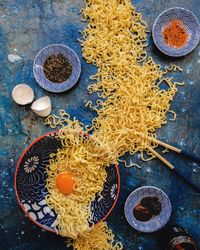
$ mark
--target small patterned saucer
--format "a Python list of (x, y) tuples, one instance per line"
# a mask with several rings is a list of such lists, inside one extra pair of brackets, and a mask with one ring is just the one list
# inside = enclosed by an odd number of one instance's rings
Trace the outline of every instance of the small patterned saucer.
[[(78, 80), (80, 76), (81, 70), (81, 64), (79, 59), (77, 55), (73, 50), (68, 47), (64, 45), (58, 44), (52, 44), (42, 49), (36, 56), (34, 60), (33, 66), (33, 70), (35, 78), (40, 86), (46, 90), (51, 92), (60, 93), (70, 89), (71, 88), (75, 85)], [(45, 76), (43, 70), (43, 65), (45, 61), (49, 56), (54, 55), (58, 55), (56, 54), (61, 54), (65, 56), (69, 61), (72, 66), (72, 72), (69, 78), (65, 81), (61, 83), (54, 83), (48, 80)]]
[[(157, 231), (158, 230), (162, 228), (168, 221), (171, 215), (172, 209), (170, 201), (167, 195), (161, 190), (155, 187), (149, 186), (144, 186), (133, 191), (128, 197), (125, 204), (124, 209), (125, 216), (129, 224), (135, 229), (139, 231), (148, 233)], [(144, 222), (142, 222), (138, 220), (134, 217), (133, 210), (140, 202), (142, 198), (146, 197), (147, 196), (157, 196), (162, 205), (162, 210), (159, 215), (152, 217), (153, 218), (148, 221)]]
[[(178, 7), (174, 7), (167, 10), (163, 12), (159, 15), (155, 21), (152, 32), (153, 38), (154, 41), (159, 50), (163, 52), (165, 54), (174, 57), (178, 57), (183, 56), (189, 53), (198, 45), (200, 37), (200, 25), (198, 20), (194, 14), (190, 11), (186, 9)], [(189, 35), (188, 41), (187, 41), (186, 45), (180, 48), (171, 47), (166, 44), (163, 39), (162, 32), (163, 28), (171, 21), (175, 20), (176, 19), (181, 20), (187, 31)]]
[[(15, 174), (15, 190), (18, 201), (22, 209), (30, 220), (42, 228), (52, 232), (56, 230), (58, 225), (57, 220), (57, 215), (54, 210), (53, 210), (47, 206), (45, 198), (48, 193), (46, 186), (46, 181), (47, 177), (46, 168), (49, 163), (50, 155), (52, 153), (56, 153), (58, 149), (62, 147), (61, 142), (56, 135), (57, 135), (57, 131), (55, 131), (44, 135), (35, 140), (23, 153), (18, 163)], [(112, 211), (118, 199), (120, 187), (120, 177), (117, 165), (112, 165), (106, 168), (107, 174), (107, 178), (100, 196), (98, 193), (95, 198), (91, 203), (90, 210), (91, 208), (91, 221), (95, 224), (106, 219), (107, 217)]]

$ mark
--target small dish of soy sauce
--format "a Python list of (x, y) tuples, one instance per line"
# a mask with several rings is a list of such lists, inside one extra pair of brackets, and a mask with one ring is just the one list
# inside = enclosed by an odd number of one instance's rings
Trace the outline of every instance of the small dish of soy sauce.
[(157, 196), (145, 196), (147, 197), (143, 197), (139, 203), (134, 207), (133, 212), (134, 215), (136, 219), (143, 222), (148, 221), (154, 216), (155, 216), (159, 215), (162, 210), (162, 204)]
[(149, 232), (154, 232), (162, 228), (168, 221), (171, 215), (172, 209), (170, 201), (167, 195), (161, 190), (155, 187), (149, 186), (145, 186), (137, 189), (132, 192), (128, 197), (125, 204), (124, 209), (125, 216), (129, 224), (135, 229), (139, 231), (148, 233)]
[(79, 59), (76, 53), (70, 48), (64, 45), (60, 44), (52, 44), (42, 49), (36, 56), (34, 60), (33, 69), (34, 74), (35, 78), (40, 86), (45, 89), (51, 92), (59, 93), (68, 90), (74, 86), (78, 80), (80, 76), (81, 70), (81, 64)]

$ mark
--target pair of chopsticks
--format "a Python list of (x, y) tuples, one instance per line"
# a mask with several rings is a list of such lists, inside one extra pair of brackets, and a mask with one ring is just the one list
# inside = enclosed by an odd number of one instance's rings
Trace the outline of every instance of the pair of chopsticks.
[[(176, 168), (168, 161), (162, 156), (152, 148), (150, 147), (148, 147), (148, 150), (160, 160), (168, 167), (178, 176), (184, 180), (187, 183), (195, 190), (200, 193), (200, 186), (197, 185), (190, 180), (185, 176)], [(159, 145), (164, 147), (175, 152), (184, 157), (190, 158), (192, 160), (198, 162), (200, 162), (200, 157), (197, 156), (191, 153), (189, 153), (181, 149), (175, 147), (166, 143), (151, 137), (147, 137), (150, 141), (154, 142)]]

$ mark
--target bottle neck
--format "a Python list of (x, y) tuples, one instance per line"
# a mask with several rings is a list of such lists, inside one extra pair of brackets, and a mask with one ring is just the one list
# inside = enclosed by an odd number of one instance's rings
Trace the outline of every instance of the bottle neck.
[[(179, 236), (171, 240), (166, 250), (197, 250), (196, 244), (195, 243), (193, 239), (187, 236)], [(181, 245), (185, 244), (187, 246), (185, 247), (181, 247), (180, 243)], [(180, 248), (177, 248), (178, 247)]]

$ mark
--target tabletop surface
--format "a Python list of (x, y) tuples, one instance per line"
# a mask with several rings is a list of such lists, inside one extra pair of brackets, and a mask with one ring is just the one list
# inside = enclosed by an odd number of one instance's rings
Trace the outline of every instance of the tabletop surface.
[[(25, 107), (19, 106), (12, 101), (11, 94), (13, 87), (20, 83), (28, 83), (34, 90), (36, 98), (46, 95), (51, 97), (53, 108), (53, 113), (57, 113), (59, 109), (65, 109), (71, 116), (75, 116), (86, 125), (90, 123), (95, 114), (84, 106), (86, 102), (95, 97), (87, 95), (87, 87), (90, 83), (89, 76), (96, 71), (93, 66), (86, 63), (82, 57), (81, 48), (77, 39), (81, 37), (79, 30), (83, 30), (87, 24), (81, 22), (79, 11), (84, 5), (84, 1), (80, 0), (29, 0), (0, 0), (0, 121), (0, 249), (6, 250), (45, 249), (66, 249), (65, 242), (61, 237), (45, 231), (32, 224), (20, 209), (15, 196), (14, 187), (14, 174), (18, 158), (26, 147), (35, 139), (50, 129), (44, 125), (44, 119), (36, 116), (31, 110), (29, 105)], [(140, 233), (131, 228), (125, 220), (123, 209), (126, 198), (136, 188), (145, 185), (152, 185), (160, 188), (168, 194), (172, 203), (173, 211), (170, 221), (173, 224), (178, 224), (188, 229), (200, 246), (200, 195), (181, 180), (175, 176), (157, 159), (147, 162), (142, 162), (136, 155), (131, 159), (141, 165), (141, 169), (133, 168), (127, 169), (122, 165), (120, 166), (121, 182), (120, 196), (116, 206), (107, 220), (118, 240), (122, 241), (126, 250), (158, 250), (162, 249), (159, 243), (159, 233), (147, 234)], [(175, 59), (165, 56), (159, 52), (153, 43), (151, 33), (148, 38), (149, 45), (147, 49), (150, 56), (158, 63), (164, 66), (175, 63), (183, 68), (183, 72), (173, 74), (175, 79), (186, 82), (185, 86), (178, 88), (179, 90), (170, 107), (178, 114), (175, 122), (169, 122), (157, 131), (158, 138), (197, 155), (200, 151), (200, 45), (191, 53), (183, 58)], [(52, 94), (42, 89), (34, 79), (32, 67), (34, 57), (41, 48), (53, 43), (59, 43), (67, 45), (75, 50), (81, 60), (82, 68), (81, 76), (77, 85), (69, 91), (62, 94)], [(175, 6), (184, 7), (194, 12), (198, 19), (200, 18), (199, 0), (135, 0), (133, 2), (138, 12), (141, 12), (148, 25), (148, 29), (151, 30), (155, 19), (163, 10)], [(167, 153), (166, 158), (191, 180), (200, 185), (200, 166), (196, 163), (183, 158), (173, 153)], [(10, 63), (7, 58), (8, 54), (16, 54), (24, 58), (17, 63)], [(125, 156), (126, 161), (130, 161), (130, 156)]]

